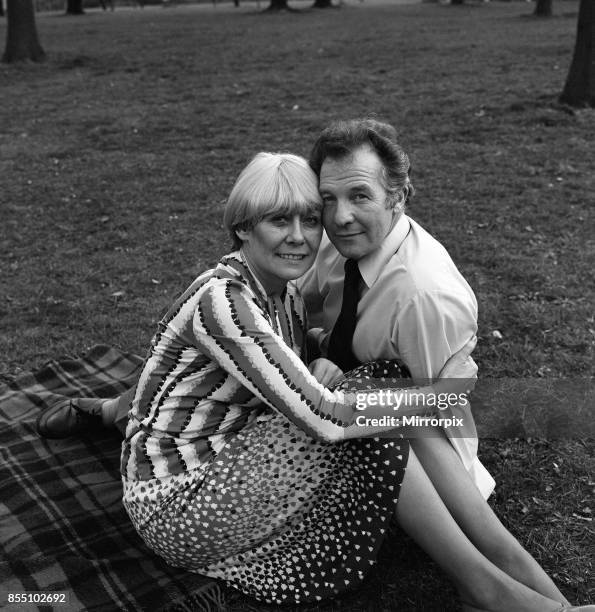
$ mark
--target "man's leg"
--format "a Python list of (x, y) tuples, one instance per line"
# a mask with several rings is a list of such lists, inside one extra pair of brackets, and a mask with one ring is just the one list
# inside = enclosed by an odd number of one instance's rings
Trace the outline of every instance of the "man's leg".
[(538, 563), (521, 545), (499, 520), (476, 487), (456, 452), (441, 430), (436, 430), (436, 437), (411, 439), (410, 443), (422, 466), (451, 515), (471, 542), (494, 564), (516, 580), (547, 597), (568, 604), (566, 599)]
[(401, 487), (396, 514), (399, 524), (440, 566), (453, 580), (464, 602), (471, 606), (496, 612), (552, 612), (559, 609), (561, 603), (555, 598), (546, 597), (515, 580), (497, 567), (480, 552), (463, 532), (443, 502), (422, 465), (412, 449)]

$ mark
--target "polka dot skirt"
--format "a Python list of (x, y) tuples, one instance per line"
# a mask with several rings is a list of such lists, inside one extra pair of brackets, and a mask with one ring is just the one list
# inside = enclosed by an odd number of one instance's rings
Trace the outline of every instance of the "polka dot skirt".
[[(272, 603), (295, 603), (320, 600), (356, 586), (374, 563), (396, 505), (408, 457), (409, 447), (407, 440), (367, 438), (347, 441), (333, 445), (313, 440), (281, 415), (272, 411), (261, 416), (237, 435), (206, 468), (163, 479), (137, 482), (124, 481), (124, 504), (133, 523), (147, 545), (170, 564), (216, 578), (260, 600)], [(371, 371), (358, 368), (356, 384), (345, 380), (340, 388), (352, 390), (365, 387)], [(393, 377), (400, 372), (381, 368)]]

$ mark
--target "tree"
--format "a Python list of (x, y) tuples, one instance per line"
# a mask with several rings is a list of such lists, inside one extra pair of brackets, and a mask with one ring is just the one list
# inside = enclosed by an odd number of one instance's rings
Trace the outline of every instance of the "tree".
[(545, 17), (549, 17), (553, 15), (553, 0), (537, 0), (536, 5), (534, 12), (535, 16)]
[(581, 106), (586, 105), (595, 106), (595, 4), (592, 0), (580, 0), (577, 33), (573, 57), (564, 89), (560, 97), (561, 102), (574, 106)]
[(287, 0), (271, 0), (269, 6), (264, 10), (269, 11), (292, 10), (288, 5)]
[(39, 42), (36, 28), (34, 11), (33, 0), (7, 0), (7, 27), (6, 46), (2, 61), (8, 63), (27, 60), (38, 62), (45, 60), (45, 53)]
[(83, 0), (67, 0), (66, 14), (75, 15), (79, 15), (84, 14), (83, 5)]
[(332, 1), (330, 0), (315, 0), (314, 5), (313, 3), (312, 8), (332, 8), (333, 6)]

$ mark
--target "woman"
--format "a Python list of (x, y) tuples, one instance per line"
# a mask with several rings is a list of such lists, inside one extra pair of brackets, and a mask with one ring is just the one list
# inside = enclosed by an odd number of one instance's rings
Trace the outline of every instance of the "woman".
[[(524, 584), (496, 565), (468, 539), (447, 507), (431, 479), (441, 469), (426, 471), (403, 438), (370, 438), (391, 428), (355, 425), (356, 404), (374, 396), (374, 390), (354, 394), (325, 388), (341, 373), (331, 362), (318, 362), (319, 381), (311, 375), (303, 360), (307, 319), (293, 281), (312, 265), (322, 234), (320, 204), (316, 178), (303, 158), (290, 155), (261, 153), (244, 169), (231, 192), (223, 218), (237, 251), (223, 258), (217, 267), (199, 276), (170, 309), (160, 323), (141, 374), (127, 424), (121, 466), (126, 511), (146, 544), (171, 564), (217, 578), (263, 601), (281, 603), (320, 600), (357, 585), (373, 563), (395, 508), (398, 522), (453, 577), (468, 610), (555, 611), (568, 602), (524, 550)], [(389, 389), (405, 414), (427, 414), (422, 402), (409, 401), (414, 392), (425, 398), (444, 392), (464, 392), (467, 385), (451, 380), (474, 378), (477, 368), (469, 356), (474, 346), (474, 341), (450, 359), (434, 386), (413, 389)], [(443, 495), (456, 510), (467, 503), (455, 481)], [(449, 466), (452, 481), (467, 477), (459, 462)], [(50, 416), (39, 420), (40, 432), (53, 435)]]

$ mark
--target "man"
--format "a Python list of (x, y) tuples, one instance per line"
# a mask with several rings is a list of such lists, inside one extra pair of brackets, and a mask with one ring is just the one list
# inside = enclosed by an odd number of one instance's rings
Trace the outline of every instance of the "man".
[[(346, 359), (344, 370), (359, 363), (381, 359), (396, 359), (405, 364), (416, 384), (436, 378), (447, 359), (466, 344), (477, 332), (477, 304), (474, 294), (441, 244), (403, 212), (413, 190), (409, 177), (410, 166), (408, 157), (398, 144), (395, 129), (388, 124), (369, 119), (333, 123), (322, 132), (312, 150), (310, 164), (319, 177), (319, 190), (323, 200), (323, 222), (328, 240), (324, 238), (314, 265), (300, 281), (300, 288), (305, 301), (313, 336), (322, 354), (338, 362), (345, 357), (345, 350), (340, 350), (336, 356), (328, 354), (333, 329), (342, 306), (346, 259), (355, 260), (361, 277), (358, 288), (357, 316), (351, 347), (353, 354)], [(487, 498), (494, 489), (494, 480), (477, 458), (477, 440), (471, 414), (467, 414), (465, 431), (460, 431), (449, 439), (479, 490)], [(432, 443), (432, 439), (415, 440), (417, 447)]]

